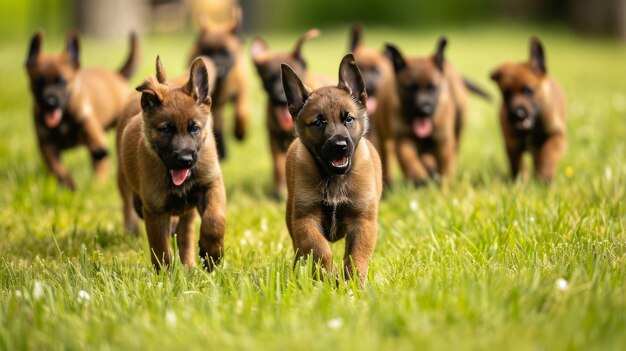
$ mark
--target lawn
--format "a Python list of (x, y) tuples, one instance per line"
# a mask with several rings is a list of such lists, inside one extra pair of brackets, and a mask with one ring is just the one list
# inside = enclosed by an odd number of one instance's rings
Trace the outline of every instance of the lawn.
[[(11, 37), (0, 40), (0, 160), (0, 304), (0, 349), (209, 349), (357, 349), (362, 350), (423, 349), (578, 349), (619, 350), (626, 346), (626, 45), (612, 40), (580, 37), (560, 28), (492, 27), (405, 31), (365, 28), (365, 44), (377, 47), (390, 40), (407, 55), (431, 54), (442, 31), (449, 37), (448, 57), (462, 73), (496, 93), (494, 84), (488, 80), (489, 71), (504, 60), (526, 60), (530, 34), (540, 35), (545, 45), (549, 71), (560, 81), (568, 96), (569, 147), (551, 187), (530, 181), (510, 182), (496, 115), (497, 106), (474, 98), (455, 176), (445, 187), (431, 185), (417, 189), (401, 182), (385, 196), (380, 206), (378, 244), (370, 265), (368, 286), (359, 289), (355, 284), (336, 285), (313, 279), (306, 267), (292, 268), (293, 252), (284, 219), (284, 205), (268, 199), (271, 187), (269, 150), (264, 125), (264, 98), (254, 70), (250, 66), (252, 121), (248, 139), (238, 144), (229, 133), (230, 158), (222, 164), (228, 196), (226, 247), (223, 263), (213, 274), (176, 265), (157, 275), (150, 264), (146, 234), (137, 239), (123, 234), (121, 207), (112, 166), (108, 183), (94, 184), (85, 148), (71, 151), (63, 157), (79, 185), (76, 194), (60, 188), (46, 171), (36, 148), (24, 63), (29, 38)], [(183, 73), (193, 34), (144, 37), (142, 68), (131, 82), (136, 85), (153, 72), (155, 54), (160, 54), (170, 76)], [(338, 63), (348, 47), (347, 28), (322, 29), (322, 36), (305, 44), (304, 52), (312, 71), (336, 77)], [(82, 41), (84, 66), (118, 67), (127, 53), (126, 41)], [(263, 34), (272, 49), (289, 50), (300, 33)], [(62, 38), (46, 38), (44, 48), (54, 51), (63, 47)], [(338, 260), (343, 254), (342, 241), (333, 246)]]

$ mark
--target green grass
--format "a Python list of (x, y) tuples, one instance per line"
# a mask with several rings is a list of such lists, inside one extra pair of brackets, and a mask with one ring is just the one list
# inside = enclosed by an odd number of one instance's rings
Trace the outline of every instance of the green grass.
[[(250, 138), (238, 145), (231, 136), (231, 158), (223, 164), (228, 200), (226, 251), (222, 266), (212, 274), (176, 266), (157, 276), (150, 265), (145, 234), (138, 239), (123, 235), (120, 202), (112, 175), (106, 184), (93, 184), (87, 153), (83, 148), (67, 153), (64, 159), (76, 178), (80, 190), (74, 194), (59, 188), (46, 172), (36, 149), (23, 63), (28, 38), (4, 38), (0, 43), (0, 280), (0, 349), (322, 349), (388, 350), (393, 349), (622, 349), (626, 343), (626, 81), (626, 46), (617, 42), (578, 37), (561, 29), (488, 26), (484, 28), (457, 28), (446, 32), (450, 41), (448, 57), (460, 70), (495, 93), (494, 85), (486, 79), (491, 69), (506, 59), (526, 59), (529, 35), (538, 33), (546, 44), (549, 71), (563, 84), (569, 99), (569, 146), (553, 185), (548, 187), (529, 181), (516, 183), (508, 181), (502, 141), (496, 121), (496, 106), (474, 99), (456, 174), (448, 186), (416, 189), (401, 183), (385, 197), (380, 207), (378, 244), (370, 265), (369, 284), (360, 290), (353, 285), (338, 286), (311, 278), (306, 267), (292, 269), (293, 252), (284, 221), (284, 205), (266, 199), (271, 187), (269, 155), (263, 121), (263, 98), (257, 76), (250, 75), (253, 88)], [(192, 34), (145, 38), (143, 67), (132, 84), (153, 73), (154, 59), (159, 52), (171, 76), (183, 72)], [(324, 30), (321, 37), (306, 44), (304, 52), (313, 71), (334, 76), (347, 44), (346, 29)], [(366, 28), (366, 42), (375, 47), (392, 40), (408, 55), (431, 53), (440, 31), (403, 32)], [(83, 41), (83, 64), (117, 67), (126, 53), (126, 42)], [(266, 34), (271, 49), (290, 49), (299, 33)], [(44, 46), (51, 51), (63, 47), (60, 38), (50, 38)], [(339, 256), (343, 255), (342, 242), (332, 247)], [(559, 278), (568, 282), (564, 290), (557, 287)]]

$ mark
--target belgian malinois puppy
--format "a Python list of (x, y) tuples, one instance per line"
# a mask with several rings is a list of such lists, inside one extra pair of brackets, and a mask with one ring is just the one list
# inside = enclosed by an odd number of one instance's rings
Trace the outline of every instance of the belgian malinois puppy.
[(354, 56), (357, 64), (364, 77), (367, 95), (367, 113), (371, 120), (368, 138), (378, 150), (383, 166), (383, 179), (386, 185), (391, 184), (392, 176), (391, 172), (393, 155), (393, 144), (389, 138), (384, 139), (380, 136), (391, 136), (390, 121), (397, 110), (398, 100), (393, 66), (383, 51), (373, 49), (364, 45), (363, 40), (362, 27), (358, 24), (354, 24), (351, 29), (350, 50)]
[(41, 154), (48, 168), (56, 177), (60, 184), (72, 190), (76, 188), (73, 178), (61, 162), (61, 151), (80, 145), (85, 145), (90, 151), (93, 168), (98, 179), (106, 178), (108, 149), (105, 130), (114, 126), (130, 91), (128, 80), (136, 69), (138, 60), (138, 40), (133, 33), (130, 39), (130, 53), (123, 66), (116, 72), (98, 68), (81, 68), (79, 56), (79, 41), (75, 34), (69, 34), (65, 51), (59, 54), (51, 54), (42, 52), (43, 34), (39, 32), (32, 37), (25, 65), (30, 81), (30, 86), (33, 97), (33, 106), (35, 129)]
[(444, 53), (447, 41), (443, 36), (438, 42), (436, 52), (431, 56), (425, 57), (405, 58), (395, 46), (387, 44), (387, 51), (394, 67), (399, 101), (398, 108), (399, 110), (388, 129), (392, 131), (392, 135), (382, 135), (382, 140), (393, 138), (397, 157), (405, 177), (417, 184), (423, 183), (430, 177), (450, 177), (455, 167), (458, 147), (467, 112), (468, 98), (468, 88), (484, 97), (488, 97), (487, 93), (473, 84), (467, 83), (445, 58)]
[(295, 70), (298, 75), (304, 78), (307, 85), (314, 88), (319, 85), (315, 77), (307, 71), (306, 61), (302, 55), (302, 46), (304, 42), (319, 35), (319, 29), (310, 29), (297, 42), (293, 50), (288, 52), (280, 52), (274, 53), (270, 52), (267, 44), (262, 39), (257, 37), (252, 40), (250, 53), (267, 95), (266, 125), (267, 127), (273, 164), (273, 194), (276, 199), (280, 199), (286, 190), (285, 161), (287, 149), (295, 137), (292, 117), (289, 112), (281, 78), (281, 64), (286, 63)]
[(240, 35), (241, 17), (241, 9), (237, 4), (233, 10), (233, 22), (228, 24), (214, 23), (205, 17), (200, 19), (201, 30), (193, 47), (189, 62), (193, 61), (197, 56), (206, 56), (212, 60), (216, 68), (216, 84), (212, 96), (213, 105), (212, 110), (214, 118), (214, 136), (216, 140), (218, 154), (221, 160), (227, 156), (227, 152), (224, 137), (224, 123), (222, 110), (227, 102), (233, 101), (235, 114), (234, 133), (237, 140), (242, 140), (245, 136), (249, 114), (248, 100), (249, 96), (247, 67), (243, 53), (242, 40)]
[[(226, 199), (223, 181), (211, 128), (211, 101), (208, 75), (215, 71), (211, 62), (203, 58), (198, 58), (192, 62), (188, 81), (181, 86), (173, 86), (166, 83), (166, 76), (161, 61), (157, 57), (157, 76), (149, 78), (136, 88), (141, 94), (140, 100), (141, 112), (134, 115), (124, 115), (120, 121), (117, 136), (117, 144), (119, 159), (118, 184), (123, 202), (125, 228), (131, 232), (138, 233), (138, 216), (144, 218), (150, 246), (152, 262), (156, 269), (171, 262), (172, 252), (170, 245), (170, 227), (178, 221), (175, 229), (181, 262), (190, 267), (195, 266), (195, 253), (194, 244), (196, 212), (200, 214), (202, 221), (199, 240), (200, 256), (206, 269), (211, 270), (219, 261), (222, 253), (225, 229)], [(134, 110), (132, 105), (126, 111)]]
[(524, 168), (522, 157), (524, 152), (529, 151), (532, 155), (536, 177), (545, 182), (550, 182), (554, 177), (557, 164), (566, 148), (567, 141), (565, 120), (566, 116), (566, 101), (563, 91), (557, 83), (547, 72), (544, 49), (539, 39), (534, 36), (530, 42), (530, 58), (528, 62), (522, 63), (507, 62), (496, 69), (491, 73), (491, 79), (497, 83), (502, 95), (502, 104), (500, 110), (500, 121), (512, 177), (516, 178)]
[(339, 82), (337, 86), (324, 87), (311, 91), (288, 65), (282, 64), (282, 81), (290, 113), (293, 117), (297, 137), (288, 149), (286, 164), (287, 186), (288, 192), (286, 214), (286, 221), (296, 254), (296, 259), (310, 255), (329, 272), (335, 272), (332, 263), (332, 253), (329, 244), (345, 237), (346, 243), (343, 264), (345, 278), (353, 277), (355, 268), (361, 283), (366, 280), (369, 260), (376, 246), (378, 205), (382, 191), (382, 179), (380, 159), (374, 147), (363, 135), (368, 130), (367, 97), (364, 81), (352, 55), (348, 54), (342, 60), (339, 69)]

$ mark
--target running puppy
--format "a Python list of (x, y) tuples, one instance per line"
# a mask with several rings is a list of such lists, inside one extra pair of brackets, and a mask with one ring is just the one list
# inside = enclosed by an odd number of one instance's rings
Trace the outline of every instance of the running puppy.
[(93, 169), (98, 179), (106, 178), (109, 149), (105, 130), (114, 126), (130, 92), (128, 80), (137, 68), (138, 54), (138, 41), (135, 33), (130, 36), (130, 52), (123, 66), (116, 72), (98, 68), (81, 68), (79, 56), (80, 51), (78, 38), (74, 33), (68, 36), (65, 52), (58, 54), (51, 54), (42, 52), (43, 34), (39, 32), (32, 37), (25, 65), (29, 78), (33, 102), (34, 122), (40, 151), (49, 171), (55, 175), (60, 184), (72, 190), (76, 188), (73, 178), (61, 162), (61, 152), (79, 145), (85, 145), (90, 151)]
[(302, 46), (304, 42), (319, 35), (319, 30), (311, 29), (302, 35), (292, 51), (271, 53), (266, 43), (260, 38), (253, 38), (250, 53), (267, 95), (266, 125), (268, 133), (273, 164), (273, 174), (274, 178), (273, 195), (276, 199), (281, 199), (286, 190), (285, 161), (287, 149), (295, 137), (292, 117), (289, 112), (281, 78), (281, 64), (286, 63), (295, 70), (298, 75), (304, 77), (307, 85), (313, 87), (319, 86), (315, 77), (307, 72), (307, 66), (306, 61), (302, 55)]
[[(191, 267), (195, 266), (195, 253), (194, 242), (196, 217), (199, 212), (202, 221), (199, 240), (200, 256), (206, 269), (210, 270), (219, 262), (223, 249), (223, 241), (225, 230), (226, 196), (219, 162), (211, 129), (211, 101), (208, 76), (214, 72), (212, 63), (204, 58), (198, 58), (192, 62), (188, 81), (181, 86), (166, 84), (166, 75), (161, 62), (157, 56), (157, 74), (136, 88), (141, 94), (140, 103), (142, 112), (132, 115), (125, 115), (119, 122), (117, 144), (119, 158), (118, 183), (123, 201), (125, 229), (138, 234), (138, 216), (144, 218), (150, 246), (152, 262), (157, 271), (164, 265), (169, 265), (172, 259), (172, 251), (170, 247), (170, 227), (176, 223), (177, 242), (182, 263)], [(131, 100), (126, 111), (132, 111), (135, 101)]]
[(500, 111), (500, 121), (512, 177), (516, 178), (524, 169), (522, 158), (524, 152), (529, 151), (532, 155), (536, 177), (545, 182), (551, 182), (555, 174), (557, 164), (566, 149), (567, 140), (565, 119), (566, 115), (566, 101), (563, 91), (554, 79), (547, 74), (545, 55), (542, 43), (534, 36), (530, 42), (530, 60), (525, 63), (517, 63), (509, 62), (502, 65), (492, 72), (491, 79), (497, 83), (502, 95), (502, 103)]
[(332, 263), (332, 253), (329, 244), (345, 237), (346, 243), (343, 264), (346, 280), (356, 273), (361, 282), (366, 281), (369, 260), (376, 246), (378, 205), (382, 191), (382, 180), (380, 159), (375, 149), (369, 141), (363, 137), (368, 128), (368, 119), (366, 111), (367, 99), (364, 81), (352, 55), (348, 54), (342, 60), (339, 69), (339, 82), (337, 86), (323, 87), (313, 91), (304, 85), (293, 69), (286, 65), (282, 64), (282, 79), (290, 113), (294, 117), (296, 138), (288, 149), (286, 165), (287, 185), (288, 192), (286, 214), (286, 221), (296, 254), (296, 259), (310, 255), (329, 272), (335, 272)]

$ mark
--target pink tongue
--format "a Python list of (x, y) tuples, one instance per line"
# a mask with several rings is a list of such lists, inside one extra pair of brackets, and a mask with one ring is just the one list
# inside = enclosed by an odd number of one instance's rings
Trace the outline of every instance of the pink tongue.
[(52, 128), (54, 128), (58, 126), (61, 121), (62, 117), (62, 109), (58, 108), (54, 110), (49, 112), (46, 112), (44, 116), (44, 120), (47, 127)]
[(339, 166), (344, 165), (347, 161), (347, 157), (343, 156), (343, 157), (338, 158), (331, 161), (331, 163), (335, 166)]
[(377, 99), (372, 97), (369, 97), (367, 101), (366, 106), (368, 114), (371, 118), (371, 114), (376, 110), (377, 104)]
[(285, 131), (291, 131), (293, 128), (293, 120), (291, 115), (290, 114), (287, 106), (280, 106), (275, 109), (275, 112), (280, 128), (284, 130)]
[(190, 169), (184, 169), (182, 170), (170, 170), (172, 181), (173, 182), (175, 186), (180, 186), (188, 177), (190, 173)]
[(426, 118), (428, 119), (414, 119), (413, 124), (413, 130), (417, 137), (424, 138), (431, 136), (433, 128), (431, 119)]

